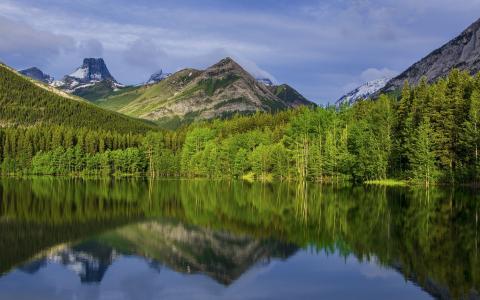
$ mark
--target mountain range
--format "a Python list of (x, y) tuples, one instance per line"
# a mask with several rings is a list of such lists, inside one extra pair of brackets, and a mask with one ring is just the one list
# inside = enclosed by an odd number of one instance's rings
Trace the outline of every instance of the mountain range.
[(270, 79), (264, 78), (256, 79), (232, 59), (227, 57), (205, 70), (187, 69), (181, 70), (173, 74), (165, 73), (161, 70), (153, 74), (145, 84), (134, 86), (126, 86), (119, 83), (111, 74), (102, 58), (85, 58), (82, 65), (70, 74), (57, 81), (42, 79), (48, 77), (41, 72), (24, 72), (23, 74), (44, 82), (58, 89), (88, 100), (103, 108), (116, 111), (134, 117), (155, 121), (168, 127), (172, 124), (188, 123), (197, 120), (228, 117), (234, 114), (250, 114), (257, 111), (272, 112), (304, 105), (311, 106), (316, 106), (287, 84), (275, 85)]
[[(37, 68), (30, 68), (19, 72), (44, 84), (38, 86), (59, 94), (58, 90), (86, 99), (100, 107), (133, 117), (153, 121), (165, 127), (175, 127), (182, 124), (200, 120), (229, 117), (235, 114), (250, 114), (258, 111), (271, 112), (302, 106), (316, 106), (287, 84), (275, 85), (269, 78), (255, 78), (231, 58), (227, 57), (204, 70), (188, 68), (171, 74), (161, 70), (153, 74), (145, 84), (134, 86), (126, 86), (118, 82), (111, 74), (102, 58), (85, 58), (81, 66), (68, 75), (57, 81)], [(452, 69), (457, 68), (475, 75), (480, 69), (480, 18), (458, 36), (414, 64), (398, 76), (389, 80), (384, 78), (368, 82), (341, 97), (335, 104), (353, 104), (359, 99), (375, 98), (381, 93), (394, 93), (407, 81), (415, 86), (423, 76), (431, 83), (447, 75)]]

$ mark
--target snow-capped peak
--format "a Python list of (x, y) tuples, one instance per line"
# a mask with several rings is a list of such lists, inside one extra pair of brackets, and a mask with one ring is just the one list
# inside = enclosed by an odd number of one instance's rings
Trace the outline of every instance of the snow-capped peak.
[(83, 83), (94, 82), (106, 80), (109, 80), (113, 82), (117, 82), (110, 73), (103, 59), (101, 58), (85, 58), (82, 65), (78, 68), (72, 73), (66, 76), (77, 80)]
[(103, 59), (101, 58), (85, 58), (82, 65), (70, 74), (65, 76), (62, 80), (54, 81), (50, 84), (55, 87), (59, 88), (69, 93), (73, 93), (77, 90), (92, 86), (100, 82), (107, 81), (113, 90), (116, 90), (124, 86), (116, 81), (114, 77), (110, 73)]
[(370, 81), (362, 85), (346, 94), (336, 101), (336, 105), (339, 106), (343, 104), (347, 104), (351, 105), (357, 101), (363, 99), (367, 99), (385, 86), (390, 79), (387, 77), (382, 78)]

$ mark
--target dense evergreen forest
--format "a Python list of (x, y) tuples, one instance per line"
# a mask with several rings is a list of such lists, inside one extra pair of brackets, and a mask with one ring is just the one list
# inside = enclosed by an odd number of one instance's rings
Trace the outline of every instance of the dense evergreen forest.
[(480, 142), (480, 74), (474, 77), (454, 69), (448, 77), (430, 85), (423, 79), (417, 87), (410, 87), (407, 82), (398, 97), (382, 95), (375, 101), (361, 101), (351, 107), (302, 108), (271, 114), (260, 113), (250, 116), (237, 116), (227, 120), (216, 120), (193, 124), (175, 131), (161, 131), (118, 133), (114, 130), (74, 129), (71, 124), (59, 125), (38, 124), (23, 128), (0, 129), (0, 149), (1, 173), (6, 174), (72, 175), (77, 176), (141, 175), (222, 178), (242, 178), (262, 180), (308, 180), (320, 182), (383, 180), (389, 178), (401, 179), (427, 185), (434, 183), (478, 183), (480, 176), (479, 146)]

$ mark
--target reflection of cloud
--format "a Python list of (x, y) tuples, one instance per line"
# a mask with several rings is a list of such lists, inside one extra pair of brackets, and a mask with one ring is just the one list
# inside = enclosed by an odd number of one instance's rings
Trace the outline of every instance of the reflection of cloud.
[(358, 270), (360, 274), (369, 279), (385, 279), (394, 277), (399, 275), (392, 270), (382, 266), (376, 257), (374, 257), (366, 261), (360, 261), (356, 258), (352, 257), (349, 259), (350, 263), (354, 261), (358, 264)]

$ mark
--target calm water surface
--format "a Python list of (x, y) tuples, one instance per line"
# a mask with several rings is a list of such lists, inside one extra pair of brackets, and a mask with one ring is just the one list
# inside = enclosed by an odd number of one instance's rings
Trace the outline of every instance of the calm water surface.
[(92, 181), (40, 178), (26, 180), (0, 179), (0, 299), (433, 299), (479, 299), (480, 271), (478, 243), (478, 216), (480, 197), (474, 190), (422, 190), (391, 188), (341, 187), (295, 184), (264, 185), (235, 182), (144, 180)]

